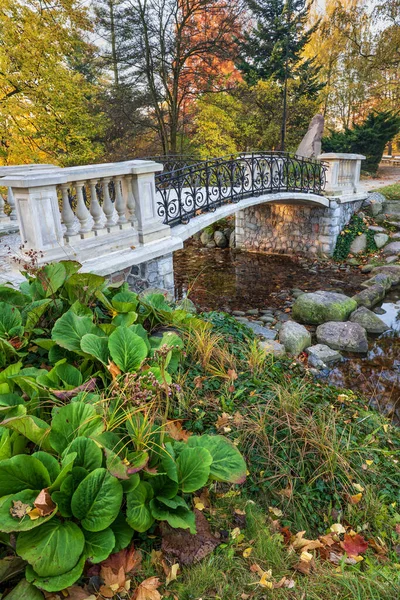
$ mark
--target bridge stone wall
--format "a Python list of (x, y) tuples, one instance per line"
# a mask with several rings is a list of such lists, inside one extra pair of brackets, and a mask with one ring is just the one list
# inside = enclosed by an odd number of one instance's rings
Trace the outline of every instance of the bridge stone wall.
[(335, 200), (331, 200), (329, 208), (301, 205), (271, 203), (247, 208), (236, 213), (235, 228), (236, 247), (248, 250), (282, 253), (326, 254), (332, 255), (335, 248), (337, 238), (346, 223), (350, 220), (351, 216), (361, 208), (363, 201), (347, 202), (342, 204)]
[(171, 252), (169, 254), (125, 268), (125, 269), (112, 273), (109, 277), (110, 283), (123, 282), (127, 282), (131, 290), (139, 293), (148, 288), (162, 288), (174, 294), (173, 256)]

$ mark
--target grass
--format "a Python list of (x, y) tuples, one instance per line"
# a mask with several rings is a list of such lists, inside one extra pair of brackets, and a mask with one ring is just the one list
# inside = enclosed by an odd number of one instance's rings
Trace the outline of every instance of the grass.
[(385, 196), (388, 201), (393, 201), (400, 200), (400, 183), (397, 183), (382, 187), (376, 190), (372, 190), (381, 193)]
[[(349, 391), (345, 392), (315, 381), (299, 361), (271, 358), (259, 352), (252, 333), (233, 319), (219, 313), (210, 313), (204, 317), (213, 325), (187, 334), (187, 359), (180, 376), (185, 392), (173, 405), (172, 418), (184, 419), (184, 427), (197, 433), (218, 433), (228, 436), (245, 455), (249, 470), (246, 484), (235, 490), (217, 488), (211, 490), (212, 510), (208, 516), (214, 530), (227, 532), (227, 539), (214, 553), (199, 564), (184, 568), (171, 590), (180, 600), (237, 599), (243, 600), (269, 598), (298, 600), (351, 599), (375, 600), (398, 599), (400, 595), (399, 537), (395, 528), (400, 522), (400, 429), (378, 413), (370, 409), (364, 399)], [(279, 520), (279, 527), (287, 527), (294, 533), (305, 530), (307, 538), (313, 539), (327, 532), (334, 522), (344, 523), (384, 549), (382, 556), (368, 549), (365, 560), (356, 565), (339, 564), (335, 566), (316, 557), (315, 571), (306, 577), (292, 568), (299, 558), (284, 544), (282, 535), (275, 529)], [(249, 569), (255, 562), (265, 571), (271, 569), (273, 581), (278, 582), (283, 577), (293, 579), (296, 587), (269, 590), (258, 585), (260, 576)], [(232, 530), (236, 529), (234, 510), (246, 510), (246, 526), (241, 528), (240, 537), (232, 540)], [(244, 558), (242, 552), (248, 547), (252, 548), (250, 558)], [(362, 488), (361, 500), (352, 500)], [(271, 516), (271, 508), (279, 517)]]
[[(226, 516), (241, 507), (245, 513), (245, 526), (241, 528), (239, 536), (234, 539), (230, 530), (228, 540), (201, 562), (189, 567), (183, 567), (177, 579), (169, 586), (170, 596), (166, 593), (163, 598), (186, 600), (263, 600), (267, 598), (287, 600), (398, 600), (399, 595), (400, 572), (392, 566), (374, 563), (372, 559), (367, 559), (363, 565), (351, 566), (340, 565), (336, 568), (316, 558), (314, 570), (308, 577), (295, 572), (293, 568), (299, 557), (284, 545), (282, 536), (272, 528), (264, 512), (254, 503), (240, 499), (220, 499), (213, 507), (212, 522), (214, 526), (219, 522), (226, 526)], [(276, 584), (284, 578), (292, 584), (290, 588), (269, 589), (260, 585), (260, 575), (255, 571), (253, 565), (258, 565), (262, 572), (270, 572), (270, 581)], [(149, 557), (144, 565), (148, 576), (155, 575)], [(248, 557), (243, 556), (250, 547), (252, 551)]]

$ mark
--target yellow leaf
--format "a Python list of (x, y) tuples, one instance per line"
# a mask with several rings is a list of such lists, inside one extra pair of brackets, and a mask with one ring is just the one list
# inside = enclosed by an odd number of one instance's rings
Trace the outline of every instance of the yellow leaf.
[(177, 574), (179, 569), (179, 565), (178, 563), (174, 563), (170, 568), (169, 574), (167, 575), (166, 580), (166, 585), (167, 585), (172, 581), (176, 580), (177, 578)]
[(231, 535), (232, 539), (235, 539), (240, 535), (241, 531), (239, 527), (235, 527), (231, 532)]
[(248, 558), (251, 555), (253, 548), (250, 547), (246, 549), (243, 552), (243, 556), (244, 558)]
[(270, 505), (269, 510), (269, 511), (275, 515), (275, 516), (279, 518), (283, 516), (283, 512), (279, 509), (275, 507), (271, 507)]
[(330, 531), (334, 533), (341, 534), (345, 533), (346, 531), (346, 529), (340, 523), (336, 523), (330, 527)]
[(35, 508), (33, 509), (27, 513), (29, 517), (31, 520), (35, 520), (39, 518), (40, 518), (41, 515), (39, 509), (37, 508)]
[(371, 466), (372, 465), (374, 461), (372, 460), (366, 460), (365, 463), (369, 466)]
[(311, 562), (312, 558), (313, 560), (313, 555), (310, 553), (306, 551), (303, 551), (300, 556), (300, 560), (306, 562)]
[(194, 502), (195, 502), (194, 506), (197, 510), (202, 511), (204, 510), (205, 506), (200, 500), (199, 498), (194, 498)]
[(259, 582), (259, 585), (266, 588), (271, 589), (273, 589), (273, 584), (270, 580), (272, 576), (272, 572), (273, 571), (269, 570), (265, 572), (264, 572)]
[(359, 484), (355, 483), (354, 482), (353, 487), (359, 492), (364, 492), (365, 488)]
[(350, 496), (350, 503), (353, 504), (357, 504), (361, 501), (362, 497), (362, 493), (360, 491), (360, 493)]

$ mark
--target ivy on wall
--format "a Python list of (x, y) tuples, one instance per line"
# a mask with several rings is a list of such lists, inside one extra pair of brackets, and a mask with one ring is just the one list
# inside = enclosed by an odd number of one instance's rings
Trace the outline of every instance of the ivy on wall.
[(374, 240), (374, 232), (368, 229), (368, 226), (360, 216), (353, 215), (349, 222), (338, 237), (333, 257), (337, 260), (345, 260), (350, 253), (350, 248), (353, 241), (356, 237), (362, 234), (366, 234), (367, 239), (366, 254), (378, 250)]

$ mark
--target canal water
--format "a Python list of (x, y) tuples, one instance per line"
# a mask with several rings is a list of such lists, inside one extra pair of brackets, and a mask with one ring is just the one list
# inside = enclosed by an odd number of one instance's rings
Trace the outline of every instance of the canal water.
[[(357, 268), (337, 265), (329, 262), (323, 263), (300, 257), (243, 252), (226, 249), (208, 249), (195, 242), (188, 242), (184, 249), (174, 254), (175, 285), (177, 300), (188, 295), (200, 311), (221, 310), (229, 312), (238, 310), (245, 311), (252, 309), (284, 309), (291, 304), (293, 290), (311, 291), (322, 290), (333, 290), (352, 295), (360, 291), (360, 283), (370, 276), (361, 274)], [(333, 370), (326, 374), (328, 380), (335, 385), (362, 392), (377, 408), (400, 419), (400, 290), (394, 290), (386, 297), (379, 315), (392, 330), (378, 337), (370, 337), (369, 350), (365, 356), (349, 355)]]

